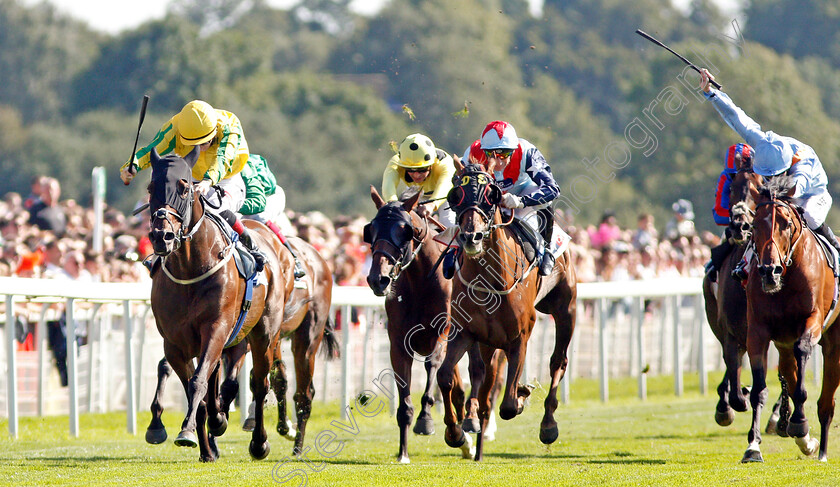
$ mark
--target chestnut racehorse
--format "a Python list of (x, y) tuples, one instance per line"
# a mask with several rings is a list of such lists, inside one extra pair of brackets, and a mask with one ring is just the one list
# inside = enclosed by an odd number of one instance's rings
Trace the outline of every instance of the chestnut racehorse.
[[(150, 239), (156, 255), (160, 256), (160, 267), (152, 278), (151, 305), (158, 329), (163, 338), (165, 357), (182, 382), (188, 398), (187, 412), (175, 445), (199, 447), (201, 461), (214, 461), (220, 456), (213, 437), (223, 434), (227, 427), (227, 416), (220, 410), (218, 398), (220, 357), (225, 346), (246, 340), (252, 352), (254, 367), (250, 383), (255, 402), (255, 426), (249, 448), (252, 458), (264, 459), (270, 450), (263, 419), (263, 406), (268, 387), (268, 373), (274, 361), (277, 342), (283, 334), (292, 334), (302, 340), (297, 346), (315, 353), (324, 335), (326, 318), (317, 320), (305, 331), (295, 328), (312, 309), (310, 300), (294, 299), (293, 259), (268, 227), (253, 221), (244, 222), (267, 257), (263, 281), (254, 287), (250, 305), (239, 329), (234, 329), (246, 291), (246, 283), (240, 277), (233, 259), (234, 243), (209, 214), (204, 197), (195, 193), (190, 171), (199, 151), (194, 150), (184, 159), (172, 153), (162, 158), (152, 150), (152, 177), (149, 185), (151, 225)], [(319, 273), (309, 276), (309, 286), (319, 290), (329, 285), (330, 273)], [(311, 403), (312, 389), (299, 381), (298, 387), (304, 387), (300, 407)], [(297, 414), (304, 426), (309, 414), (309, 406)], [(296, 443), (302, 443), (303, 428)]]
[[(465, 441), (465, 435), (457, 420), (451, 395), (455, 366), (467, 350), (475, 343), (479, 343), (484, 364), (490, 364), (496, 348), (504, 351), (508, 361), (507, 379), (499, 414), (502, 419), (511, 419), (521, 413), (530, 390), (519, 384), (525, 359), (528, 341), (534, 327), (537, 310), (553, 315), (556, 331), (555, 346), (550, 361), (551, 386), (544, 404), (545, 412), (540, 425), (540, 440), (548, 445), (558, 438), (557, 424), (553, 416), (558, 404), (556, 392), (568, 364), (567, 349), (574, 330), (576, 306), (576, 276), (569, 250), (557, 258), (552, 273), (545, 277), (539, 276), (533, 264), (529, 265), (521, 246), (503, 218), (499, 205), (502, 193), (491, 175), (478, 165), (463, 166), (456, 160), (455, 186), (449, 193), (449, 205), (456, 211), (459, 230), (458, 237), (463, 250), (463, 264), (453, 280), (451, 319), (453, 330), (443, 363), (438, 372), (438, 381), (443, 397), (446, 428), (445, 440), (450, 447), (461, 447)], [(486, 374), (479, 391), (479, 415), (482, 431), (486, 428), (491, 407), (490, 392), (496, 378), (493, 368), (486, 368)], [(479, 434), (475, 458), (478, 462), (483, 456), (483, 438)]]
[[(834, 305), (836, 280), (816, 236), (808, 229), (802, 211), (794, 205), (790, 195), (796, 186), (790, 176), (777, 176), (763, 186), (756, 201), (753, 235), (757, 256), (757, 265), (746, 287), (748, 331), (747, 346), (753, 378), (750, 400), (753, 411), (753, 420), (749, 435), (749, 446), (744, 455), (742, 462), (763, 461), (759, 446), (761, 439), (759, 425), (761, 411), (766, 399), (767, 352), (771, 340), (779, 351), (779, 368), (795, 408), (788, 421), (787, 434), (795, 439), (801, 451), (807, 455), (814, 454), (819, 444), (819, 459), (826, 462), (829, 428), (834, 414), (834, 395), (840, 381), (840, 326), (834, 325), (838, 312)], [(823, 384), (818, 406), (822, 444), (810, 436), (804, 406), (807, 396), (804, 381), (807, 361), (816, 343), (821, 344), (824, 356)]]

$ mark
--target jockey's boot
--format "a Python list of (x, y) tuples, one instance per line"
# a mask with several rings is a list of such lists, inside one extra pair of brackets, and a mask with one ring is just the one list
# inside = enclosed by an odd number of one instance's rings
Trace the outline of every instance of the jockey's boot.
[(555, 258), (551, 251), (551, 244), (553, 232), (553, 212), (550, 208), (539, 210), (541, 218), (541, 226), (540, 233), (543, 240), (544, 247), (539, 269), (539, 274), (543, 276), (548, 276), (553, 270), (555, 262)]
[(716, 282), (717, 278), (717, 274), (725, 258), (732, 250), (735, 246), (726, 238), (724, 238), (719, 245), (716, 246), (711, 249), (711, 260), (707, 263), (705, 268), (711, 282)]
[(445, 251), (442, 263), (442, 271), (444, 278), (448, 279), (452, 279), (454, 275), (456, 265), (457, 255), (460, 249), (459, 247), (452, 247)]
[(258, 248), (256, 243), (253, 240), (248, 230), (243, 224), (240, 218), (235, 214), (229, 210), (223, 210), (220, 214), (231, 226), (231, 228), (239, 234), (239, 239), (242, 243), (255, 259), (255, 270), (258, 272), (264, 268), (266, 260), (265, 254)]
[(296, 280), (305, 276), (306, 272), (295, 250), (291, 247), (281, 229), (273, 222), (269, 220), (266, 224), (278, 237), (283, 245), (290, 251), (294, 261), (294, 276)]
[(830, 227), (824, 222), (823, 224), (814, 230), (814, 232), (826, 238), (827, 240), (840, 255), (840, 244), (837, 239)]

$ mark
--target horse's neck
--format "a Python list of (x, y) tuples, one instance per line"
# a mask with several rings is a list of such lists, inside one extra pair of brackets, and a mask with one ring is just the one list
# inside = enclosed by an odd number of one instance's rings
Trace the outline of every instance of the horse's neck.
[(491, 283), (497, 283), (509, 285), (524, 273), (528, 265), (521, 247), (513, 236), (512, 232), (507, 225), (502, 225), (502, 216), (498, 209), (494, 214), (492, 222), (493, 227), (487, 241), (487, 247), (482, 257), (477, 259), (465, 259), (465, 268), (474, 275), (491, 276), (486, 279)]
[(194, 232), (190, 238), (183, 240), (179, 249), (171, 255), (170, 260), (174, 260), (179, 265), (186, 267), (201, 267), (214, 264), (219, 261), (219, 252), (225, 245), (216, 245), (220, 240), (224, 242), (219, 226), (210, 221), (209, 217), (204, 216), (204, 211), (197, 197), (192, 210), (189, 230), (184, 231), (185, 235)]

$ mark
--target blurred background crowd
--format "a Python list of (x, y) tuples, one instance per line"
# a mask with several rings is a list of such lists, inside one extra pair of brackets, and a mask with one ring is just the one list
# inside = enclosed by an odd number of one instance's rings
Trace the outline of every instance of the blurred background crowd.
[[(94, 250), (92, 231), (94, 224), (94, 210), (79, 205), (72, 199), (61, 199), (61, 186), (55, 178), (41, 176), (32, 179), (30, 194), (25, 196), (12, 192), (6, 193), (0, 202), (0, 241), (2, 249), (0, 276), (11, 276), (105, 282), (135, 282), (150, 278), (140, 261), (153, 252), (148, 237), (148, 213), (132, 216), (108, 207), (104, 213), (104, 239), (101, 250)], [(673, 216), (660, 230), (651, 214), (639, 214), (635, 227), (621, 227), (612, 211), (605, 211), (597, 225), (577, 222), (573, 215), (558, 212), (556, 221), (572, 238), (571, 246), (575, 261), (579, 282), (614, 281), (680, 276), (702, 276), (704, 263), (708, 260), (710, 247), (718, 244), (719, 236), (708, 232), (697, 233), (694, 226), (694, 214), (691, 202), (682, 199), (672, 204)], [(312, 244), (332, 266), (334, 280), (337, 285), (364, 285), (370, 258), (369, 246), (362, 241), (363, 226), (369, 221), (362, 215), (330, 218), (320, 212), (296, 213), (287, 209), (287, 214), (297, 235)]]

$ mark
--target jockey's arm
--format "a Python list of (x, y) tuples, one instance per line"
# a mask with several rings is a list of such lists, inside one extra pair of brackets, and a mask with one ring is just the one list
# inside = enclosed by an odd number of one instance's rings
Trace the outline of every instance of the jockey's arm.
[(434, 211), (438, 210), (444, 201), (453, 186), (452, 179), (455, 173), (455, 169), (453, 159), (448, 153), (445, 157), (436, 164), (437, 168), (434, 175), (435, 179), (434, 184), (434, 189), (429, 199), (434, 201), (428, 205)]
[(726, 93), (712, 88), (709, 93), (704, 93), (729, 127), (737, 133), (749, 144), (754, 147), (758, 146), (759, 142), (766, 138), (766, 134), (761, 129), (760, 125), (751, 118), (740, 108), (736, 105)]
[(150, 165), (151, 159), (151, 151), (154, 147), (160, 156), (165, 155), (173, 151), (175, 147), (175, 132), (173, 122), (174, 118), (163, 124), (159, 131), (148, 145), (139, 149), (132, 158), (121, 166), (121, 171), (128, 169), (132, 162), (137, 171), (145, 169)]
[(530, 162), (526, 169), (527, 173), (538, 186), (538, 190), (528, 195), (522, 197), (525, 207), (546, 204), (556, 199), (560, 192), (559, 187), (553, 177), (550, 168), (546, 162), (544, 157), (539, 150), (534, 148), (530, 158)]
[(267, 202), (267, 198), (263, 184), (253, 168), (246, 164), (240, 173), (245, 186), (245, 200), (238, 212), (244, 215), (251, 215), (260, 213), (265, 210)]
[(398, 198), (397, 191), (400, 181), (400, 176), (398, 168), (395, 162), (398, 158), (398, 155), (394, 155), (389, 161), (383, 174), (381, 190), (381, 195), (385, 201), (396, 201)]

